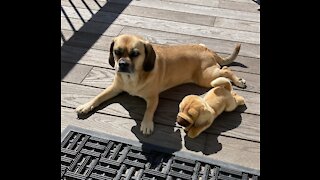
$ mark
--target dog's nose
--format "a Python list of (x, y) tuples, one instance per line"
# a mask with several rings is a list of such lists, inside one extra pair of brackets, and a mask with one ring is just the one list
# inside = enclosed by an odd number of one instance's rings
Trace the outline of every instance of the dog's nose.
[(122, 69), (124, 69), (128, 67), (129, 65), (130, 64), (125, 61), (126, 60), (120, 59), (119, 63), (119, 67)]
[(129, 72), (129, 68), (130, 64), (126, 61), (124, 59), (120, 59), (118, 64), (119, 66), (119, 72)]

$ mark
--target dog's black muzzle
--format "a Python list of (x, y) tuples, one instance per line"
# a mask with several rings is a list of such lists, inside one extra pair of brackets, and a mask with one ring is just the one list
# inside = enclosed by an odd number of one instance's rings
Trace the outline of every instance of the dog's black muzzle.
[(131, 72), (130, 69), (130, 64), (126, 61), (124, 60), (126, 59), (121, 58), (119, 61), (118, 66), (119, 64), (119, 70), (117, 71), (121, 72), (125, 72), (130, 73)]

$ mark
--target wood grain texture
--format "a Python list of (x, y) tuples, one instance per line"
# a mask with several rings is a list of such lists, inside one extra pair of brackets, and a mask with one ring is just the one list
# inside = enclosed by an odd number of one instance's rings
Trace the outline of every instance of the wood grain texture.
[[(65, 7), (66, 6), (73, 7), (71, 6), (78, 7), (86, 9), (90, 12), (92, 10), (99, 10), (107, 7), (105, 6), (109, 6), (110, 3), (107, 3), (107, 1), (95, 0), (72, 0), (71, 2), (68, 0), (61, 0), (61, 6)], [(121, 4), (121, 6), (126, 6), (126, 4)]]
[[(95, 21), (83, 22), (79, 19), (71, 18), (66, 18), (63, 16), (61, 16), (61, 29), (76, 31), (84, 32), (88, 32), (96, 34), (101, 34), (109, 36), (117, 36), (123, 28), (123, 26), (111, 24), (94, 22)], [(71, 20), (70, 21), (69, 23), (67, 19)], [(73, 26), (74, 28), (74, 29), (72, 28)]]
[[(105, 88), (110, 85), (111, 85), (113, 78), (114, 74), (114, 70), (102, 68), (98, 68), (94, 67), (88, 74), (84, 80), (82, 81), (82, 85), (83, 84), (104, 89)], [(181, 101), (184, 97), (190, 94), (194, 94), (202, 96), (204, 96), (209, 89), (200, 87), (196, 85), (192, 84), (184, 84), (186, 85), (181, 85), (170, 89), (165, 91), (160, 94), (160, 97), (168, 99), (177, 101)], [(236, 109), (240, 112), (244, 112), (256, 114), (260, 114), (260, 95), (259, 93), (255, 93), (239, 90), (241, 89), (235, 89), (235, 93), (236, 92), (244, 97), (245, 97), (246, 103), (246, 107)], [(252, 87), (251, 84), (250, 87)]]
[[(232, 112), (223, 114), (219, 118), (223, 119), (224, 123), (219, 123), (219, 119), (217, 124), (210, 127), (206, 132), (212, 132), (217, 134), (221, 134), (230, 136), (241, 137), (245, 139), (260, 141), (259, 129), (260, 125), (260, 117), (255, 115), (244, 115), (244, 117), (251, 117), (249, 118), (242, 118), (241, 113), (239, 112)], [(118, 117), (131, 118), (136, 120), (141, 121), (145, 112), (146, 104), (144, 100), (140, 98), (131, 96), (125, 93), (117, 96), (111, 99), (104, 103), (92, 112), (100, 112), (118, 116)], [(84, 103), (88, 101), (103, 90), (91, 87), (85, 87), (80, 85), (64, 83), (61, 83), (61, 105), (68, 107), (75, 108), (79, 105)], [(154, 115), (154, 122), (171, 126), (176, 126), (175, 120), (178, 112), (178, 108), (180, 101), (174, 101), (160, 98), (158, 107)]]
[[(236, 44), (235, 42), (225, 41), (216, 39), (206, 38), (170, 33), (149, 30), (137, 28), (125, 28), (120, 34), (129, 33), (140, 35), (144, 37), (149, 41), (156, 44), (188, 44), (193, 43), (197, 44), (201, 43), (206, 45), (206, 46), (222, 56), (229, 56), (232, 52)], [(109, 36), (95, 34), (83, 32), (77, 32), (77, 36), (73, 36), (74, 32), (69, 30), (61, 30), (61, 32), (65, 37), (66, 40), (65, 45), (81, 47), (89, 47), (89, 46), (93, 49), (97, 49), (107, 51), (109, 51), (110, 45), (112, 41), (113, 37)], [(241, 49), (239, 54), (236, 60), (230, 67), (239, 71), (248, 72), (259, 74), (260, 70), (260, 60), (257, 58), (248, 57), (246, 56), (260, 57), (260, 45), (254, 45), (243, 43), (241, 43)], [(69, 40), (72, 35), (73, 37), (72, 40)]]
[[(259, 146), (257, 143), (240, 140), (222, 136), (218, 136), (217, 142), (221, 144), (214, 144), (215, 141), (217, 136), (204, 133), (195, 139), (191, 139), (185, 136), (184, 131), (179, 128), (156, 124), (154, 128), (158, 129), (150, 136), (146, 137), (141, 135), (142, 134), (136, 130), (140, 123), (131, 119), (126, 119), (118, 117), (97, 113), (85, 120), (78, 120), (73, 109), (61, 107), (61, 132), (68, 125), (74, 125), (86, 129), (101, 132), (120, 137), (124, 137), (132, 140), (154, 144), (173, 149), (199, 155), (206, 156), (217, 160), (230, 162), (231, 163), (253, 168), (255, 169), (259, 169), (259, 165), (251, 162), (260, 161), (256, 159), (259, 152)], [(223, 147), (219, 149), (216, 147)]]
[[(104, 60), (107, 60), (109, 56), (109, 51), (110, 45), (112, 41), (112, 38), (108, 36), (100, 36), (98, 40), (94, 42), (91, 49), (86, 52), (81, 58), (80, 62), (85, 64), (86, 62), (89, 65), (94, 65), (102, 67), (106, 67), (111, 68), (111, 66)], [(83, 33), (83, 35), (79, 35), (78, 38), (73, 38), (72, 41), (68, 41), (64, 43), (64, 47), (61, 50), (61, 56), (64, 61), (72, 62), (76, 63), (78, 61), (73, 59), (77, 59), (79, 53), (86, 50), (86, 48), (81, 48), (89, 46), (91, 42), (97, 38), (95, 35), (91, 36), (91, 34)], [(230, 64), (230, 68), (237, 71), (254, 73), (259, 74), (260, 72), (260, 60), (256, 58), (238, 56), (234, 63)], [(230, 53), (234, 47), (234, 42), (233, 45), (230, 42), (229, 46), (218, 45), (219, 42), (212, 40), (209, 45), (205, 44), (214, 51), (216, 51), (214, 48), (216, 47), (222, 51), (227, 51), (220, 48), (222, 46), (226, 48), (231, 50), (227, 53), (217, 53), (224, 57), (230, 55)], [(176, 39), (175, 44), (182, 43), (188, 43), (188, 40)], [(242, 46), (240, 52), (240, 53), (246, 50), (243, 44)], [(191, 37), (190, 43), (195, 43), (196, 40)], [(153, 40), (156, 43), (163, 40), (159, 39)], [(205, 42), (200, 40), (196, 42), (204, 43)], [(171, 41), (173, 45), (174, 40)], [(146, 39), (151, 39), (147, 37)]]
[[(103, 7), (99, 7), (94, 1), (89, 1), (86, 3), (89, 8), (87, 11), (91, 13), (95, 13), (91, 10), (98, 11), (112, 12), (114, 13), (131, 15), (136, 16), (146, 17), (173, 21), (183, 22), (195, 24), (205, 25), (212, 26), (215, 19), (216, 18), (212, 16), (200, 15), (188, 13), (172, 11), (168, 11), (163, 9), (148, 8), (136, 6), (129, 6), (122, 4), (112, 3), (108, 3), (104, 6)], [(77, 8), (86, 9), (87, 9), (86, 5), (81, 1), (79, 0), (75, 0), (77, 1), (73, 1), (73, 3)], [(62, 0), (62, 5), (72, 7), (71, 3), (67, 0)], [(104, 3), (106, 2), (101, 2)], [(184, 18), (187, 17), (189, 18)]]
[(88, 75), (82, 82), (82, 84), (91, 86), (101, 88), (105, 88), (111, 85), (115, 75), (115, 71), (114, 70), (102, 68), (94, 67), (93, 70), (88, 73)]
[[(74, 33), (73, 31), (65, 30), (61, 30), (62, 33), (65, 37), (67, 41), (63, 44), (68, 46), (77, 47), (86, 47), (90, 46), (90, 42), (94, 42), (92, 46), (91, 45), (91, 49), (95, 49), (99, 50), (108, 51), (113, 38), (109, 36), (101, 36), (96, 34), (81, 32), (77, 32), (77, 36), (71, 39), (70, 41), (69, 39)], [(260, 74), (260, 59), (256, 58), (246, 57), (239, 55), (236, 59), (234, 63), (230, 64), (229, 67), (233, 70), (239, 71), (242, 72), (248, 72), (256, 74)], [(231, 54), (217, 52), (220, 56), (225, 57)], [(240, 52), (244, 51), (246, 47), (242, 47), (240, 51)], [(224, 46), (223, 45), (222, 43), (221, 46), (215, 45), (220, 48)], [(215, 41), (215, 39), (212, 39), (211, 44)], [(216, 51), (212, 46), (214, 45), (211, 45), (212, 49)], [(192, 39), (193, 42), (195, 42), (195, 39)], [(179, 43), (177, 38), (177, 42), (175, 44)], [(198, 41), (201, 42), (201, 39)]]
[(210, 134), (221, 134), (239, 138), (246, 140), (252, 140), (250, 141), (260, 142), (260, 116), (250, 114), (233, 112), (224, 112), (216, 118), (210, 128), (208, 128), (205, 132), (209, 133)]
[[(254, 1), (250, 0), (225, 0), (223, 1), (233, 2), (237, 2), (235, 3), (239, 2), (237, 3), (243, 3), (256, 4)], [(222, 0), (220, 0), (220, 1), (221, 1)]]
[[(90, 49), (95, 49), (107, 51), (109, 50), (113, 37), (102, 35), (84, 32), (76, 32), (77, 34), (76, 36), (72, 36), (76, 33), (75, 32), (68, 30), (61, 30), (61, 33), (65, 36), (66, 42), (63, 44), (66, 45), (74, 47), (81, 47), (85, 48), (90, 46)], [(69, 38), (74, 37), (71, 39)]]
[(88, 66), (79, 64), (67, 63), (61, 63), (61, 80), (66, 82), (81, 83), (81, 82), (91, 70), (92, 68), (92, 66)]
[(236, 111), (249, 113), (254, 114), (260, 115), (260, 94), (258, 93), (254, 93), (245, 91), (237, 90), (233, 90), (237, 93), (245, 98), (245, 106), (238, 107), (236, 110)]
[[(89, 49), (89, 50), (85, 48), (76, 47), (65, 45), (61, 50), (61, 62), (66, 62), (77, 63), (87, 65), (102, 67), (113, 68), (109, 65), (108, 61), (109, 53), (110, 52), (104, 51), (93, 49)], [(85, 52), (85, 53), (82, 57), (82, 53)]]
[[(78, 8), (77, 12), (71, 7), (64, 7), (64, 10), (70, 19), (73, 18), (81, 20), (78, 14), (78, 11), (86, 22), (90, 19), (90, 22), (101, 22), (102, 24), (106, 24), (111, 23), (124, 26), (138, 27), (147, 29), (156, 30), (175, 33), (178, 32), (181, 34), (185, 34), (197, 36), (215, 38), (219, 39), (236, 41), (254, 44), (260, 44), (260, 34), (253, 32), (243, 31), (213, 27), (186, 23), (170, 21), (134, 16), (123, 14), (118, 14), (106, 12), (100, 12), (92, 16), (92, 14), (83, 9)], [(63, 12), (60, 16), (65, 16)]]
[[(204, 157), (208, 158), (219, 159), (224, 159), (224, 161), (231, 163), (235, 162), (239, 162), (246, 167), (252, 168), (258, 170), (260, 170), (260, 143), (258, 143), (232, 138), (227, 138), (227, 137), (208, 134), (206, 141), (207, 142), (206, 147), (204, 154), (208, 154)], [(228, 151), (234, 151), (232, 150), (236, 149), (238, 150), (233, 153), (231, 153), (227, 154)], [(214, 152), (220, 149), (221, 149), (218, 153), (213, 154), (210, 152)]]
[[(61, 131), (69, 124), (92, 130), (98, 131), (134, 140), (163, 146), (180, 151), (185, 151), (202, 156), (255, 169), (260, 169), (260, 54), (260, 13), (257, 9), (258, 5), (250, 0), (100, 0), (61, 0), (61, 119)], [(236, 44), (241, 42), (241, 48), (238, 58), (229, 66), (240, 77), (244, 78), (248, 85), (248, 89), (233, 88), (237, 93), (245, 97), (246, 105), (238, 107), (235, 111), (222, 113), (207, 130), (195, 139), (185, 138), (185, 132), (175, 122), (179, 104), (183, 97), (190, 94), (196, 94), (202, 96), (209, 90), (192, 84), (186, 84), (172, 88), (160, 94), (160, 101), (154, 116), (155, 132), (147, 138), (138, 131), (147, 105), (143, 99), (123, 93), (105, 102), (87, 116), (77, 119), (75, 108), (93, 98), (113, 81), (114, 69), (108, 64), (109, 48), (113, 37), (125, 33), (141, 35), (154, 44), (176, 44), (201, 43), (222, 56), (227, 56), (233, 51)]]
[(258, 22), (246, 21), (236, 20), (224, 18), (217, 17), (215, 20), (214, 25), (215, 27), (228, 28), (238, 30), (254, 32), (260, 32), (260, 23)]
[[(244, 91), (248, 91), (253, 92), (260, 93), (260, 75), (252, 74), (241, 72), (234, 72), (238, 77), (246, 80), (247, 87), (244, 89), (243, 89)], [(241, 89), (243, 88), (234, 87), (234, 89), (243, 90)]]
[(164, 1), (173, 2), (187, 4), (201, 5), (203, 6), (218, 7), (219, 1), (220, 0), (162, 0)]
[[(256, 58), (246, 57), (238, 55), (234, 62), (228, 65), (231, 70), (243, 72), (255, 74), (260, 74), (260, 59)], [(223, 57), (226, 57), (231, 54), (220, 53), (216, 53), (219, 55)], [(241, 51), (244, 49), (242, 48), (240, 51)]]
[(219, 8), (229, 9), (241, 11), (247, 12), (260, 13), (260, 11), (258, 11), (258, 9), (260, 6), (256, 3), (248, 2), (250, 1), (244, 2), (238, 2), (227, 0), (219, 0)]
[(183, 151), (195, 154), (201, 155), (201, 152), (204, 148), (205, 142), (205, 138), (208, 134), (202, 134), (201, 137), (191, 142), (189, 150), (184, 146), (184, 138), (185, 134), (184, 131), (176, 127), (167, 126), (159, 124), (155, 124), (156, 131), (150, 136), (144, 136), (139, 130), (141, 121), (137, 121), (130, 119), (113, 116), (97, 113), (87, 119), (83, 120), (78, 120), (74, 109), (61, 107), (61, 132), (68, 125), (72, 125), (76, 126), (90, 130), (97, 131), (120, 137), (127, 138), (131, 140), (138, 141), (144, 143), (149, 143), (156, 144), (160, 146), (165, 147), (172, 149), (176, 151)]
[(227, 9), (212, 7), (201, 6), (189, 4), (184, 4), (172, 2), (163, 1), (145, 0), (134, 1), (128, 0), (110, 0), (109, 2), (119, 3), (126, 4), (130, 1), (130, 5), (145, 7), (151, 8), (155, 8), (169, 10), (173, 11), (190, 13), (194, 14), (207, 15), (232, 19), (236, 19), (243, 20), (260, 22), (260, 14), (256, 13)]
[[(144, 29), (142, 28), (124, 27), (120, 34), (125, 34), (127, 33), (140, 35), (142, 36), (151, 42), (159, 44), (179, 44), (194, 43), (198, 44), (200, 43), (204, 44), (209, 48), (217, 52), (229, 54), (232, 53), (237, 43), (237, 42), (221, 40), (220, 39), (210, 38), (199, 37), (190, 35), (186, 35), (174, 33)], [(255, 44), (241, 43), (241, 49), (239, 53), (239, 55), (257, 58), (260, 58), (260, 45)]]

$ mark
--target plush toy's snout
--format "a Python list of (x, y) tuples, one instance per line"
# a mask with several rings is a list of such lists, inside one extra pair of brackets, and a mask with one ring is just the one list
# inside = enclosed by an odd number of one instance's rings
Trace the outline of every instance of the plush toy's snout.
[(176, 120), (178, 124), (184, 127), (186, 127), (190, 125), (190, 122), (189, 122), (181, 117), (179, 116), (177, 116), (177, 120)]

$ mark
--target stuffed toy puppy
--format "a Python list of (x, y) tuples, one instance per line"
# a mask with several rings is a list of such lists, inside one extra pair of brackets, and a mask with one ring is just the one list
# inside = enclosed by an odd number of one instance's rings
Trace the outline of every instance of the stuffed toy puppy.
[(183, 99), (179, 105), (179, 112), (176, 120), (178, 124), (184, 127), (187, 132), (188, 137), (193, 138), (197, 137), (203, 131), (210, 127), (213, 122), (222, 112), (227, 111), (229, 112), (235, 110), (237, 106), (245, 104), (244, 98), (236, 94), (232, 89), (232, 85), (229, 79), (223, 77), (219, 77), (210, 83), (213, 88), (207, 92), (204, 98), (196, 95), (189, 95), (183, 98)]

